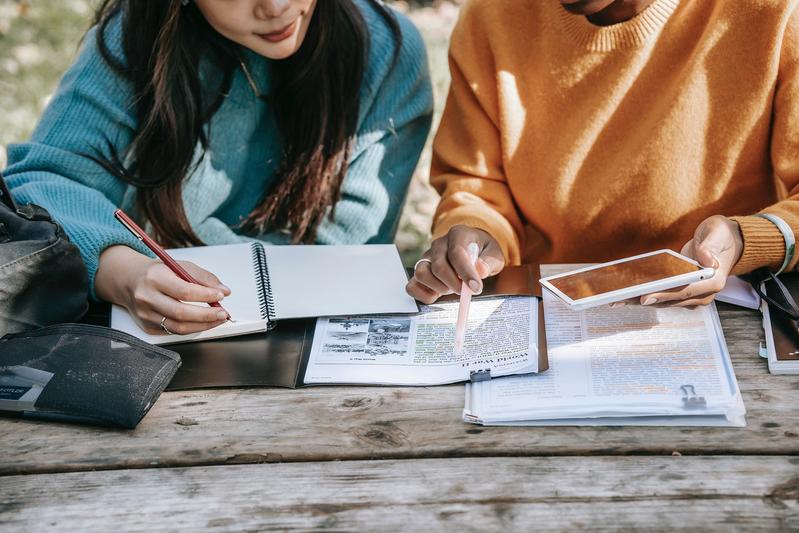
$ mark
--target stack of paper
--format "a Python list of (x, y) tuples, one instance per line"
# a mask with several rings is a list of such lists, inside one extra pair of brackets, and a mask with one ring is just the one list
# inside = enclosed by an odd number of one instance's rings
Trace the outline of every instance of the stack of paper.
[[(487, 425), (660, 425), (689, 426), (745, 426), (744, 408), (714, 304), (690, 309), (669, 307), (659, 308), (630, 305), (614, 308), (604, 306), (580, 312), (573, 311), (553, 295), (544, 291), (544, 309), (550, 370), (542, 374), (501, 378), (467, 385), (464, 421)], [(542, 267), (542, 275), (550, 275), (569, 267)]]

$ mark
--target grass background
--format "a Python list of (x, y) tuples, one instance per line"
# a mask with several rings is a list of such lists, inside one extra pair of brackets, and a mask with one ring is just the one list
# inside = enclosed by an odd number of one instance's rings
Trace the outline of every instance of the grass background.
[[(28, 138), (56, 86), (61, 75), (75, 58), (81, 38), (89, 26), (96, 0), (0, 0), (0, 170), (6, 166), (6, 146), (11, 143), (23, 141)], [(447, 65), (447, 49), (450, 32), (457, 18), (460, 0), (412, 0), (389, 2), (398, 10), (407, 14), (419, 28), (426, 42), (434, 87), (436, 114), (432, 132), (436, 129), (444, 103), (449, 83), (449, 73)], [(436, 193), (428, 186), (431, 134), (414, 175), (396, 239), (403, 261), (411, 266), (429, 244), (430, 221), (438, 199)]]

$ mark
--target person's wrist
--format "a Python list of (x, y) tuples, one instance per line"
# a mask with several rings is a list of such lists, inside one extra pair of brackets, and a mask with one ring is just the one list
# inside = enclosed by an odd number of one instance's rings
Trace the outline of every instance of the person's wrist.
[(779, 274), (786, 270), (793, 259), (795, 252), (795, 236), (790, 226), (781, 218), (775, 215), (767, 213), (759, 213), (753, 216), (765, 219), (774, 224), (780, 232), (783, 238), (785, 247), (784, 252), (784, 259), (776, 274)]
[(136, 272), (153, 260), (124, 245), (115, 245), (107, 248), (101, 253), (95, 278), (95, 292), (100, 299), (124, 306), (133, 290), (132, 283)]
[(749, 215), (747, 216), (733, 216), (728, 218), (738, 223), (743, 237), (743, 250), (741, 256), (733, 269), (732, 274), (738, 275), (747, 274), (759, 268), (766, 267), (776, 272), (785, 259), (785, 243), (783, 235), (773, 223), (761, 217)]
[(744, 245), (744, 239), (743, 232), (739, 223), (735, 220), (725, 217), (729, 224), (731, 233), (733, 237), (735, 249), (735, 258), (732, 267), (734, 268), (738, 263), (743, 255)]

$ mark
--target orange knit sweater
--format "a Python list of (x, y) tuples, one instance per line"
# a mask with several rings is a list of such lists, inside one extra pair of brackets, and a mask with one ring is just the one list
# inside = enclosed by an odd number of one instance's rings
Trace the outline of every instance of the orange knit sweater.
[(645, 11), (627, 22), (604, 28), (592, 25), (585, 17), (568, 14), (556, 0), (471, 0), (464, 8), (452, 38), (450, 54), (452, 85), (441, 125), (435, 140), (431, 182), (443, 196), (434, 220), (434, 237), (442, 236), (456, 223), (484, 228), (500, 242), (508, 262), (587, 262), (608, 260), (663, 247), (680, 250), (702, 220), (714, 213), (734, 217), (743, 231), (744, 251), (735, 272), (746, 272), (760, 266), (780, 267), (786, 247), (781, 233), (769, 220), (750, 216), (762, 210), (783, 218), (799, 235), (799, 20), (795, 14), (799, 0), (655, 0)]

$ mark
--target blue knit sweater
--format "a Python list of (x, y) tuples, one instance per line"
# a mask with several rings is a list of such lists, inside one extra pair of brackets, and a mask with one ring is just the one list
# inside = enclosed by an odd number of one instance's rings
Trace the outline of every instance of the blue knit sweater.
[[(92, 289), (101, 251), (112, 245), (125, 244), (141, 252), (152, 255), (111, 216), (116, 206), (131, 210), (137, 189), (117, 179), (83, 154), (99, 152), (109, 158), (108, 139), (119, 154), (124, 154), (137, 127), (130, 83), (118, 76), (100, 56), (93, 29), (87, 36), (81, 53), (64, 77), (29, 142), (9, 146), (9, 165), (5, 174), (13, 195), (22, 203), (32, 202), (48, 209), (79, 248), (88, 268)], [(424, 43), (414, 25), (397, 13), (402, 33), (402, 45), (396, 63), (391, 67), (397, 42), (389, 26), (368, 1), (357, 0), (370, 32), (370, 51), (361, 92), (357, 137), (333, 221), (325, 219), (316, 232), (319, 244), (385, 243), (393, 240), (408, 184), (429, 131), (432, 112), (432, 96)], [(273, 183), (281, 152), (277, 129), (268, 103), (256, 98), (241, 68), (236, 71), (230, 93), (210, 122), (209, 147), (205, 158), (184, 183), (183, 199), (187, 217), (196, 234), (208, 245), (240, 242), (249, 238), (236, 234), (236, 225), (249, 214)], [(246, 50), (245, 55), (258, 88), (263, 94), (269, 91), (269, 60)], [(106, 31), (106, 40), (112, 52), (122, 58), (120, 20)], [(261, 241), (278, 244), (287, 242), (287, 235), (276, 232), (258, 236)]]

